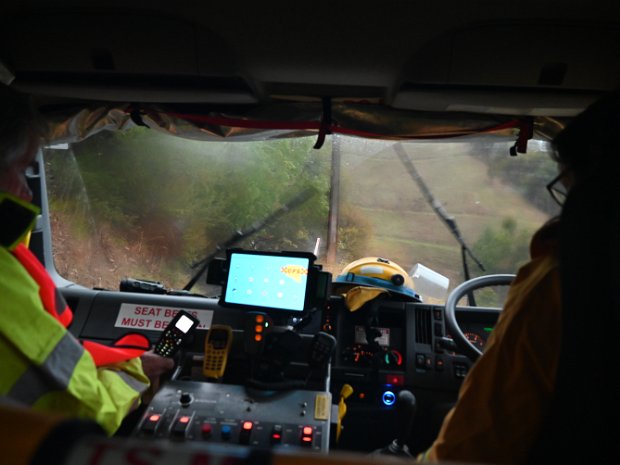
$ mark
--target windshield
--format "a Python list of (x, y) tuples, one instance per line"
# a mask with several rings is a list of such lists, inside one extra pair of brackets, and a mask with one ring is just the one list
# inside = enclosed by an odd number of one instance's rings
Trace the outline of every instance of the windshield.
[[(464, 281), (462, 246), (436, 211), (441, 210), (454, 219), (464, 243), (470, 250), (467, 263), (472, 277), (486, 273), (514, 272), (527, 260), (529, 241), (533, 232), (559, 210), (544, 187), (558, 172), (550, 157), (548, 144), (530, 140), (527, 154), (511, 157), (508, 150), (514, 141), (486, 135), (445, 140), (406, 142), (369, 140), (343, 136), (329, 136), (321, 149), (314, 149), (315, 137), (247, 142), (209, 142), (188, 140), (140, 127), (120, 132), (102, 132), (66, 148), (46, 148), (45, 154), (55, 265), (61, 276), (86, 287), (116, 290), (124, 277), (160, 281), (167, 289), (182, 289), (196, 272), (201, 261), (233, 238), (236, 247), (269, 251), (296, 251), (317, 252), (318, 262), (335, 276), (351, 261), (368, 255), (389, 258), (409, 272), (419, 263), (449, 279), (449, 289)], [(208, 287), (203, 276), (191, 291), (210, 296), (219, 295), (219, 288)]]

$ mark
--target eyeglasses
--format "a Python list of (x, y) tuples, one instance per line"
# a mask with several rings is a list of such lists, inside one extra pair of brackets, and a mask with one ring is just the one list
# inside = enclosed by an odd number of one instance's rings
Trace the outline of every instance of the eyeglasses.
[(546, 187), (554, 201), (560, 206), (563, 206), (564, 203), (568, 194), (568, 192), (561, 180), (566, 174), (566, 170), (562, 170), (555, 178), (548, 183)]

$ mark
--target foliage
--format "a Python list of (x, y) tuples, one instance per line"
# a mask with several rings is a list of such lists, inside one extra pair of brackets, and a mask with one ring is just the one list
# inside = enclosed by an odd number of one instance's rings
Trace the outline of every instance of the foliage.
[[(516, 273), (517, 269), (527, 261), (529, 252), (528, 243), (533, 232), (518, 228), (515, 218), (505, 218), (499, 228), (491, 227), (486, 228), (472, 248), (473, 253), (485, 266), (486, 271), (479, 274), (502, 274), (507, 273), (512, 274)], [(505, 289), (486, 288), (476, 292), (477, 305), (490, 306), (501, 306), (505, 296)]]
[[(140, 263), (157, 262), (168, 271), (176, 270), (175, 286), (187, 278), (189, 265), (203, 258), (239, 231), (250, 231), (256, 226), (265, 226), (235, 246), (268, 250), (312, 250), (315, 240), (326, 230), (329, 148), (322, 151), (313, 150), (311, 139), (278, 140), (262, 143), (220, 142), (212, 144), (171, 137), (142, 128), (135, 128), (121, 133), (102, 132), (73, 146), (74, 160), (65, 153), (50, 158), (48, 164), (52, 181), (50, 185), (53, 211), (66, 212), (85, 210), (83, 224), (91, 224), (91, 230), (106, 230), (106, 238), (101, 243), (140, 250)], [(313, 195), (302, 204), (283, 213), (273, 224), (263, 224), (265, 220), (305, 189), (312, 189)], [(142, 276), (158, 280), (162, 276)]]
[[(558, 206), (549, 195), (540, 195), (541, 190), (544, 190), (544, 186), (557, 175), (557, 165), (549, 156), (533, 151), (519, 155), (515, 158), (496, 151), (488, 157), (488, 173), (491, 178), (496, 177), (511, 185), (521, 193), (529, 202), (548, 214), (553, 215), (558, 214)], [(546, 160), (545, 164), (540, 162)]]
[(489, 227), (484, 230), (472, 248), (473, 253), (482, 262), (486, 269), (485, 274), (508, 273), (516, 273), (516, 268), (527, 262), (528, 256), (528, 243), (533, 232), (517, 228), (517, 221), (513, 218), (505, 218), (502, 222), (499, 228)]
[(367, 255), (367, 246), (369, 238), (372, 234), (372, 225), (368, 218), (351, 206), (347, 206), (341, 210), (339, 217), (338, 236), (338, 244), (337, 249), (339, 252), (339, 261), (345, 264), (363, 257)]

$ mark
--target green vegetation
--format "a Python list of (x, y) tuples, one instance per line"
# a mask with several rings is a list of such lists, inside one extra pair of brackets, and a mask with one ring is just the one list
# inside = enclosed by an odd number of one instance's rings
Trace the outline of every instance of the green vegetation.
[(558, 206), (549, 195), (539, 195), (542, 188), (557, 175), (557, 165), (547, 154), (530, 151), (529, 153), (518, 156), (516, 160), (512, 157), (501, 156), (497, 153), (490, 153), (487, 159), (488, 173), (491, 178), (498, 178), (514, 187), (533, 205), (550, 215), (558, 214)]
[[(473, 246), (473, 252), (485, 266), (485, 273), (477, 270), (476, 275), (491, 274), (514, 274), (521, 265), (525, 264), (529, 257), (529, 244), (533, 231), (517, 228), (517, 221), (513, 218), (505, 218), (499, 227), (487, 227)], [(477, 304), (482, 306), (501, 307), (506, 296), (507, 287), (494, 287), (479, 290), (475, 294)]]
[(513, 218), (505, 218), (502, 222), (499, 228), (493, 227), (489, 227), (484, 230), (472, 248), (474, 255), (484, 264), (486, 269), (485, 274), (512, 273), (516, 273), (516, 268), (524, 264), (528, 259), (529, 241), (534, 231), (517, 228), (517, 221)]
[[(138, 252), (138, 256), (124, 264), (122, 271), (128, 275), (152, 279), (165, 279), (170, 286), (181, 287), (191, 274), (190, 267), (240, 230), (245, 231), (260, 223), (305, 189), (312, 189), (314, 193), (308, 200), (237, 244), (241, 247), (274, 250), (311, 250), (317, 237), (324, 236), (328, 206), (326, 197), (330, 150), (313, 151), (311, 139), (293, 139), (250, 144), (237, 142), (208, 144), (171, 137), (142, 128), (137, 128), (121, 133), (103, 132), (73, 146), (74, 159), (65, 152), (51, 151), (47, 157), (50, 174), (51, 212), (69, 222), (71, 231), (66, 233), (74, 239), (83, 236), (84, 230), (93, 237), (99, 236), (99, 244), (90, 244), (88, 253), (93, 254), (93, 249), (102, 248), (108, 266), (125, 258), (118, 256), (118, 250)], [(119, 278), (111, 276), (104, 285), (108, 287), (116, 286)]]

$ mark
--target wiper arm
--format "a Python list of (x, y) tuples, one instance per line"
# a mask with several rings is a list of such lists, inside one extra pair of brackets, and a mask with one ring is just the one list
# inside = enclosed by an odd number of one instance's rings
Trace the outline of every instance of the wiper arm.
[(184, 286), (183, 290), (188, 291), (194, 286), (202, 274), (208, 269), (209, 265), (218, 253), (231, 247), (243, 239), (259, 231), (276, 220), (284, 214), (296, 208), (305, 202), (316, 193), (315, 187), (309, 187), (300, 192), (279, 208), (261, 220), (255, 222), (246, 229), (236, 231), (226, 240), (215, 247), (214, 251), (198, 262), (192, 265), (192, 268), (200, 267), (189, 282)]
[(415, 167), (402, 145), (399, 143), (394, 145), (394, 149), (410, 176), (418, 186), (426, 199), (436, 213), (448, 228), (461, 247), (465, 281), (470, 279), (466, 256), (468, 255), (482, 271), (486, 271), (484, 267), (467, 245), (453, 216), (449, 215), (439, 200), (436, 199)]

